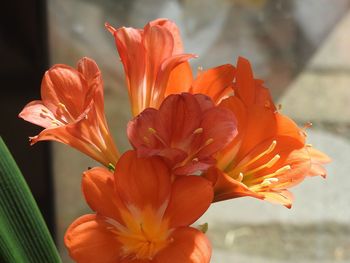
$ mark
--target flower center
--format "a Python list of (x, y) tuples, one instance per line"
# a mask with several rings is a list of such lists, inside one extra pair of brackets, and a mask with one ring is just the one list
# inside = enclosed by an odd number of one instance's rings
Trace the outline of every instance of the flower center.
[(127, 212), (123, 213), (123, 218), (125, 226), (117, 225), (117, 238), (122, 245), (123, 255), (126, 258), (142, 260), (152, 260), (157, 253), (168, 245), (171, 241), (169, 235), (171, 232), (168, 227), (168, 222), (162, 219), (155, 211), (150, 208), (146, 208), (142, 211), (136, 210), (131, 213)]
[[(243, 159), (238, 166), (235, 167), (230, 171), (228, 173), (231, 177), (238, 181), (243, 183), (253, 191), (258, 191), (268, 187), (274, 183), (280, 182), (278, 176), (284, 173), (291, 169), (291, 165), (285, 165), (281, 168), (277, 169), (273, 172), (269, 171), (264, 173), (264, 170), (271, 168), (280, 160), (281, 156), (278, 154), (273, 155), (272, 158), (266, 159), (268, 160), (261, 165), (261, 159), (266, 158), (269, 154), (273, 152), (277, 144), (275, 140), (267, 147), (267, 149), (258, 154), (254, 157), (249, 156)], [(260, 165), (256, 165), (259, 161)], [(255, 168), (248, 168), (253, 166)]]

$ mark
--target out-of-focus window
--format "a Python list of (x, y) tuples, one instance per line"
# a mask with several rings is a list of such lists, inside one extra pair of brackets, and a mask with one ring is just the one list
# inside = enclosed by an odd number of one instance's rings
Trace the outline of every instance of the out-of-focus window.
[[(350, 88), (350, 0), (344, 0), (215, 0), (177, 0), (172, 1), (154, 0), (85, 1), (49, 0), (50, 63), (75, 64), (80, 57), (88, 56), (96, 60), (102, 70), (105, 86), (106, 109), (110, 127), (117, 139), (118, 146), (123, 149), (129, 148), (125, 134), (126, 123), (130, 116), (122, 66), (117, 55), (112, 36), (103, 28), (106, 21), (117, 27), (122, 26), (141, 27), (150, 20), (164, 16), (175, 21), (180, 28), (186, 51), (198, 54), (199, 58), (192, 61), (193, 68), (201, 67), (207, 68), (227, 63), (235, 63), (238, 56), (246, 57), (252, 62), (256, 77), (266, 80), (266, 84), (271, 90), (275, 99), (282, 103), (282, 112), (296, 120), (301, 125), (311, 120), (314, 125), (309, 131), (309, 142), (332, 157), (333, 163), (328, 166), (329, 176), (327, 180), (312, 178), (293, 190), (297, 197), (294, 206), (291, 210), (257, 200), (246, 198), (214, 204), (200, 221), (209, 223), (209, 236), (215, 248), (212, 262), (267, 263), (290, 262), (321, 263), (350, 261), (350, 211), (349, 206), (350, 194), (349, 163), (350, 149)], [(93, 165), (92, 161), (60, 145), (54, 144), (54, 164), (58, 234), (62, 255), (66, 254), (62, 242), (65, 229), (74, 219), (88, 211), (79, 189), (81, 169)], [(70, 261), (64, 257), (64, 262)]]

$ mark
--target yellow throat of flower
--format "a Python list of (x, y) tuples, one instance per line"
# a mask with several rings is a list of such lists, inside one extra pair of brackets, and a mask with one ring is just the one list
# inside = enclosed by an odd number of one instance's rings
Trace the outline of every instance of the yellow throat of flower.
[(150, 207), (146, 207), (143, 211), (133, 208), (126, 212), (122, 214), (124, 225), (114, 224), (117, 229), (116, 234), (119, 241), (122, 245), (123, 254), (124, 258), (142, 260), (152, 260), (157, 253), (168, 245), (172, 241), (169, 237), (171, 231), (169, 229), (167, 220), (163, 220), (161, 215)]

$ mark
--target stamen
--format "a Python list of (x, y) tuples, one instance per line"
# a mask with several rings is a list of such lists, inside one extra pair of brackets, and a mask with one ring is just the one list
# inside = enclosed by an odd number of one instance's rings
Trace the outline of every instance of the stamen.
[(200, 160), (198, 158), (194, 158), (193, 157), (192, 162), (198, 162)]
[(241, 172), (240, 172), (236, 180), (240, 182), (242, 182), (242, 181), (244, 177), (243, 173)]
[(291, 170), (291, 166), (290, 165), (286, 165), (277, 170), (274, 174), (277, 175), (281, 174), (289, 170)]
[(279, 181), (279, 179), (277, 178), (268, 178), (264, 180), (261, 185), (263, 186), (267, 185), (271, 185), (271, 184)]
[(277, 170), (273, 173), (268, 174), (264, 176), (258, 177), (248, 183), (252, 184), (256, 183), (262, 180), (266, 181), (264, 180), (269, 179), (273, 179), (273, 177), (277, 176), (291, 169), (291, 167), (290, 165), (286, 165), (282, 167)]
[(192, 133), (195, 134), (199, 134), (203, 132), (203, 128), (198, 128)]
[(68, 110), (66, 106), (64, 105), (66, 104), (64, 104), (60, 102), (59, 101), (58, 105), (61, 109), (62, 110), (66, 113), (71, 120), (71, 121), (75, 119)]
[(272, 159), (265, 164), (262, 165), (246, 172), (245, 175), (248, 176), (246, 175), (251, 175), (261, 170), (266, 168), (270, 168), (277, 163), (277, 162), (280, 158), (280, 155), (278, 154), (276, 154)]
[(277, 144), (277, 141), (275, 140), (273, 140), (270, 146), (264, 151), (252, 159), (247, 162), (248, 163), (243, 163), (243, 164), (235, 168), (234, 171), (238, 171), (243, 169), (242, 168), (246, 167), (260, 159), (264, 156), (272, 152), (275, 148)]
[(54, 120), (50, 123), (57, 126), (65, 125), (64, 124), (57, 120)]
[(150, 127), (149, 126), (148, 131), (165, 146), (167, 146), (167, 145), (163, 139), (162, 139), (154, 128)]

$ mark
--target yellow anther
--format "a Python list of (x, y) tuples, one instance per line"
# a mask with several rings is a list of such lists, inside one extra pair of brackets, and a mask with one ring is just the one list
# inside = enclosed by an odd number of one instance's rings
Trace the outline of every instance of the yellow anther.
[(149, 126), (148, 131), (153, 134), (157, 133), (155, 129), (150, 127)]
[(192, 133), (195, 134), (199, 134), (203, 132), (203, 128), (198, 128)]
[(242, 181), (244, 177), (243, 173), (241, 172), (240, 172), (236, 180), (240, 182), (242, 182)]
[(206, 146), (212, 143), (214, 140), (213, 138), (209, 138), (205, 143), (205, 147)]

